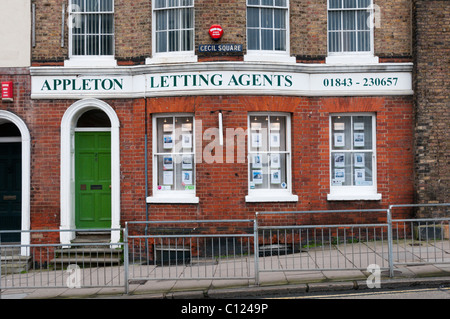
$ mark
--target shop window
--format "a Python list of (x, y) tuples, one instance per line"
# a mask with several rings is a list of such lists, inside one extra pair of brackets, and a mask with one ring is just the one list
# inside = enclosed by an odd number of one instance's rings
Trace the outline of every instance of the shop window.
[(179, 114), (181, 115), (158, 115), (153, 118), (153, 197), (148, 199), (149, 202), (196, 202), (199, 200), (195, 196), (196, 179), (195, 162), (194, 120), (192, 115)]
[(273, 60), (277, 59), (272, 55), (281, 56), (288, 56), (289, 52), (289, 21), (288, 0), (247, 0), (247, 45), (248, 53), (245, 59), (262, 59), (267, 55)]
[(288, 201), (297, 200), (296, 196), (291, 196), (291, 157), (290, 134), (290, 116), (285, 114), (264, 113), (256, 113), (249, 116), (248, 152), (249, 166), (249, 196), (246, 197), (247, 201)]
[[(328, 0), (328, 50), (329, 56), (342, 59), (342, 57), (349, 56), (350, 61), (355, 59), (355, 55), (362, 59), (366, 56), (366, 60), (369, 61), (367, 56), (373, 56), (373, 24), (371, 20), (373, 17), (373, 7), (372, 0)], [(377, 62), (376, 58), (374, 61)]]
[(330, 140), (330, 180), (331, 178), (329, 199), (378, 199), (381, 197), (377, 193), (376, 176), (376, 144), (375, 129), (376, 123), (374, 115), (366, 114), (360, 114), (350, 115), (332, 115), (330, 118), (331, 131)]
[(153, 56), (157, 58), (177, 58), (186, 60), (186, 55), (190, 56), (194, 56), (194, 0), (157, 0), (153, 2)]

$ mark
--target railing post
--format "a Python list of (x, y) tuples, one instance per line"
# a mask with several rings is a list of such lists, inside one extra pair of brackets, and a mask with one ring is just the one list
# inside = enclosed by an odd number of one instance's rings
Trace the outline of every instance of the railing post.
[(254, 224), (254, 256), (255, 270), (254, 268), (255, 274), (255, 284), (259, 286), (259, 249), (258, 230), (258, 214), (257, 212), (255, 217)]
[(128, 238), (128, 222), (125, 223), (124, 234), (124, 243), (123, 241), (124, 249), (124, 275), (125, 293), (129, 295), (129, 257)]
[(388, 210), (387, 211), (388, 234), (388, 253), (389, 271), (389, 275), (392, 279), (394, 277), (393, 260), (393, 243), (392, 224), (392, 209), (391, 211), (392, 206), (389, 206)]

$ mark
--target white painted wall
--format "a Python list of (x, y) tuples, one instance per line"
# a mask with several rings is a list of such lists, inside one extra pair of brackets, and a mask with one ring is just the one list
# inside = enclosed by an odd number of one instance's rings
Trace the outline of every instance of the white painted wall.
[(31, 60), (31, 0), (0, 0), (0, 67), (26, 67), (30, 66)]

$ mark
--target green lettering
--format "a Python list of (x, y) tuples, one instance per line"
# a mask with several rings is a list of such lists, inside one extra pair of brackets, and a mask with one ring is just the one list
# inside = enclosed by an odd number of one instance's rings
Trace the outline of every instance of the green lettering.
[(234, 75), (233, 74), (228, 84), (229, 87), (232, 83), (233, 81), (233, 85), (236, 85), (237, 87), (238, 83)]
[(292, 87), (293, 83), (292, 82), (292, 77), (291, 75), (287, 75), (285, 78), (286, 82), (285, 86), (288, 87)]
[(89, 79), (83, 79), (83, 83), (82, 87), (84, 91), (91, 90), (91, 88), (89, 84), (90, 81), (93, 81)]
[(50, 91), (51, 89), (49, 84), (47, 80), (46, 79), (41, 89), (42, 92), (44, 89), (45, 87), (45, 89)]
[[(244, 86), (248, 86), (250, 83), (250, 75), (248, 74), (242, 74), (239, 78), (239, 83)], [(244, 76), (248, 78), (244, 83), (243, 78)]]
[(151, 76), (150, 78), (150, 82), (151, 88), (159, 88), (159, 83), (158, 86), (154, 86), (154, 76)]
[(58, 89), (58, 85), (59, 87), (62, 83), (63, 82), (59, 79), (55, 79), (53, 85), (54, 83), (54, 89), (55, 91)]
[[(211, 84), (215, 86), (219, 86), (222, 85), (222, 75), (220, 74), (215, 74), (211, 76)], [(216, 76), (218, 76), (220, 78), (216, 84), (215, 80)]]
[(199, 85), (201, 86), (201, 82), (205, 83), (207, 87), (209, 82), (209, 78), (208, 74), (205, 78), (205, 76), (201, 74), (198, 76), (200, 77), (200, 81)]
[(269, 76), (265, 74), (263, 75), (264, 79), (264, 87), (267, 81), (270, 85), (271, 87), (273, 84), (273, 79), (271, 75), (269, 79)]
[(114, 91), (116, 88), (116, 86), (120, 88), (120, 90), (123, 90), (123, 79), (120, 79), (120, 81), (117, 79), (115, 79), (113, 80), (115, 85), (114, 86)]

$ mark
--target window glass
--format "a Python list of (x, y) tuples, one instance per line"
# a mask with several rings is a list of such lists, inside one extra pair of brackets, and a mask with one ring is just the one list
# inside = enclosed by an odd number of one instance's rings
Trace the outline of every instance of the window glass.
[(156, 29), (156, 52), (159, 53), (167, 52), (190, 51), (194, 50), (194, 9), (192, 0), (156, 0), (154, 7), (154, 13)]
[(71, 54), (74, 56), (109, 56), (114, 54), (114, 5), (113, 0), (71, 0), (70, 24), (71, 28)]
[(287, 21), (288, 8), (286, 0), (247, 0), (247, 44), (249, 50), (280, 51), (287, 51)]
[(331, 116), (331, 139), (330, 143), (331, 147), (331, 186), (374, 186), (374, 163), (373, 163), (375, 143), (373, 133), (373, 126), (374, 116), (360, 115), (362, 116)]
[(161, 192), (174, 191), (179, 191), (194, 192), (195, 188), (194, 139), (193, 116), (166, 116), (156, 118), (156, 151), (154, 154), (154, 160), (156, 164), (156, 190)]
[(249, 119), (250, 125), (249, 132), (249, 167), (250, 171), (249, 182), (249, 189), (254, 190), (285, 189), (289, 188), (289, 178), (288, 174), (290, 162), (290, 151), (287, 141), (287, 125), (288, 117), (284, 115), (259, 114), (255, 115), (251, 115)]
[(371, 12), (368, 8), (371, 4), (371, 0), (328, 0), (328, 49), (330, 53), (359, 52), (369, 52), (372, 50), (371, 35), (369, 20)]

